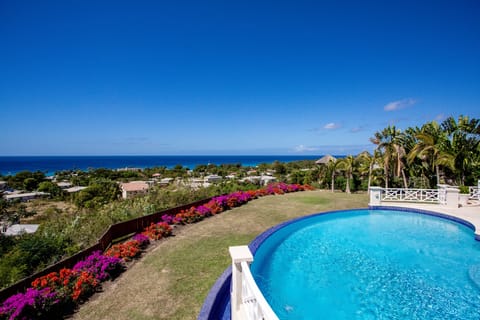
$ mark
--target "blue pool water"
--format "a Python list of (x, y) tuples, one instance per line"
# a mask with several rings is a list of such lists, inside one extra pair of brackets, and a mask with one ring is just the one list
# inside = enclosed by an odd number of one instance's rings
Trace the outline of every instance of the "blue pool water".
[(375, 210), (356, 210), (314, 216), (285, 226), (267, 238), (256, 251), (252, 272), (261, 290), (280, 319), (463, 319), (480, 319), (480, 242), (476, 241), (472, 230), (466, 226), (444, 219), (410, 212)]

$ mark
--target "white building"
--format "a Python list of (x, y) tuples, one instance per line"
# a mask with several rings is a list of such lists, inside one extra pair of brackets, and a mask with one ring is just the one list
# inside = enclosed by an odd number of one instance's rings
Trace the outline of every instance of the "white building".
[(69, 193), (73, 193), (78, 192), (87, 188), (88, 187), (82, 186), (75, 186), (71, 187), (64, 190)]
[(27, 201), (46, 196), (50, 195), (49, 193), (41, 192), (32, 192), (30, 193), (20, 193), (8, 194), (4, 195), (4, 198), (8, 201), (20, 200), (21, 201)]
[(61, 189), (66, 189), (72, 187), (72, 184), (70, 182), (64, 181), (60, 181), (62, 182), (58, 182), (56, 183), (58, 187), (63, 188)]
[(205, 183), (206, 182), (208, 183), (212, 183), (221, 182), (222, 181), (222, 177), (218, 175), (209, 175), (204, 178)]
[(4, 234), (6, 236), (15, 236), (20, 235), (24, 233), (34, 233), (38, 230), (39, 226), (38, 224), (14, 224), (6, 228), (5, 227), (7, 226), (2, 226), (2, 228), (0, 228), (0, 232)]

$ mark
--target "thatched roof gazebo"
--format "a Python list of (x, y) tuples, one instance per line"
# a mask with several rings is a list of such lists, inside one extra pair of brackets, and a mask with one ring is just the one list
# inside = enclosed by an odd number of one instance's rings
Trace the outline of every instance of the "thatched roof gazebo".
[(325, 164), (325, 165), (329, 163), (331, 161), (336, 162), (337, 159), (334, 157), (330, 155), (325, 155), (325, 156), (314, 162), (317, 164)]

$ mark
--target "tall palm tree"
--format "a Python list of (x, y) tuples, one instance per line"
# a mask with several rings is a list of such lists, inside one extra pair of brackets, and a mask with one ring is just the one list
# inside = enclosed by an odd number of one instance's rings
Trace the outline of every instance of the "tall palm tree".
[(473, 178), (475, 168), (478, 168), (478, 162), (474, 159), (478, 159), (478, 155), (480, 151), (480, 119), (470, 118), (466, 116), (459, 116), (458, 121), (457, 121), (452, 117), (447, 118), (442, 124), (442, 127), (450, 139), (451, 152), (454, 156), (454, 163), (456, 176), (461, 185), (465, 185), (466, 177)]
[(436, 185), (440, 184), (440, 167), (445, 166), (454, 170), (454, 156), (449, 152), (448, 141), (448, 137), (437, 122), (433, 121), (422, 126), (422, 128), (415, 135), (417, 142), (410, 151), (407, 157), (408, 164), (412, 164), (415, 159), (419, 158), (429, 167), (435, 172), (436, 180)]
[(337, 168), (337, 161), (332, 159), (328, 161), (327, 165), (327, 169), (331, 176), (331, 192), (334, 192), (335, 184), (335, 176)]
[(408, 186), (404, 172), (404, 166), (402, 159), (405, 155), (405, 151), (401, 143), (402, 141), (402, 132), (394, 126), (389, 126), (380, 132), (375, 132), (374, 136), (369, 140), (376, 145), (376, 151), (379, 151), (383, 155), (384, 159), (385, 189), (389, 187), (389, 177), (391, 174), (396, 177), (402, 175), (404, 182), (405, 188)]
[(352, 175), (355, 165), (355, 159), (352, 155), (348, 155), (348, 156), (338, 161), (337, 168), (344, 171), (345, 172), (346, 180), (346, 193), (350, 194), (351, 193), (350, 186), (350, 181), (353, 177), (353, 175)]
[(370, 189), (372, 182), (374, 174), (374, 170), (378, 167), (378, 163), (381, 159), (380, 151), (374, 149), (373, 155), (366, 151), (361, 153), (357, 155), (356, 160), (358, 163), (358, 171), (361, 176), (367, 176), (367, 190), (370, 194)]

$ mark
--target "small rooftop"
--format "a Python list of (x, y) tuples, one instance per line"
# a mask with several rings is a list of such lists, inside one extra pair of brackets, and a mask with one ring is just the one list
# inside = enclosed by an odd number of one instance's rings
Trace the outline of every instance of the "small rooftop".
[(16, 236), (25, 233), (34, 233), (38, 230), (39, 226), (38, 224), (14, 224), (7, 228), (7, 229), (4, 233), (4, 235), (9, 236)]

